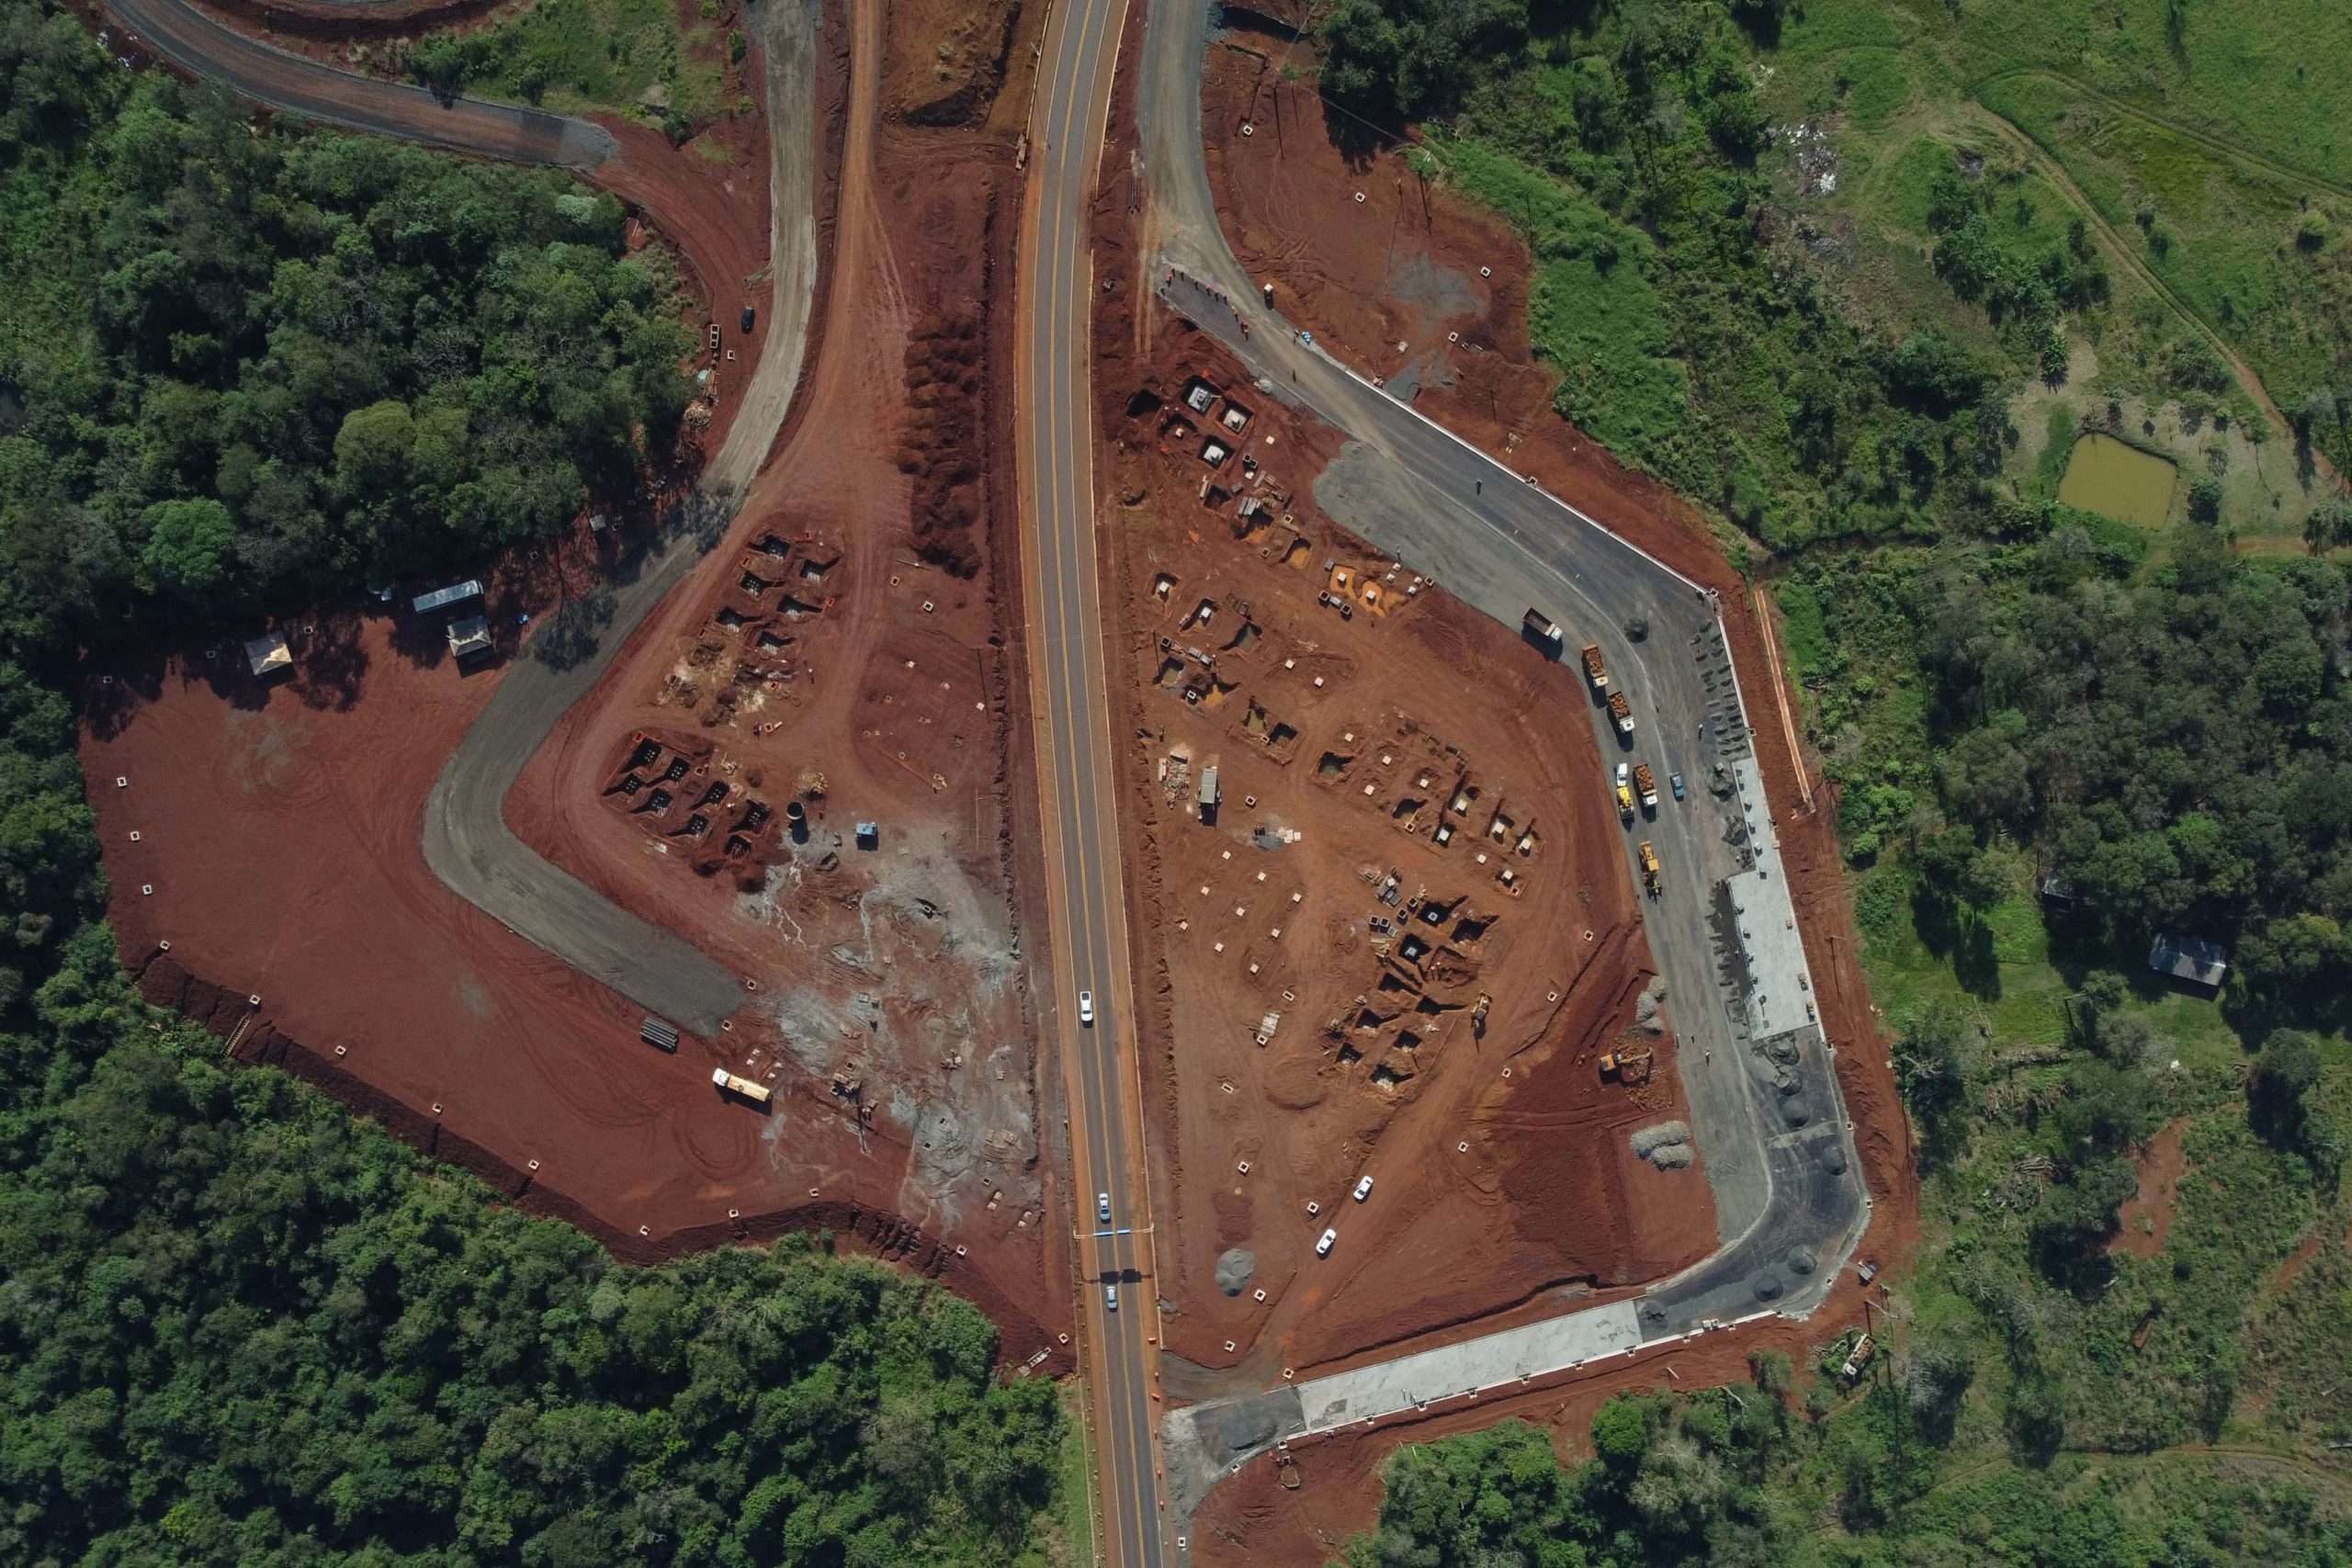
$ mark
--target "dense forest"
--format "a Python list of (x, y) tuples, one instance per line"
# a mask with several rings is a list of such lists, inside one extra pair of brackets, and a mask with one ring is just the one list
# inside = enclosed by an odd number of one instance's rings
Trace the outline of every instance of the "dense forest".
[(11, 285), (0, 298), (0, 627), (19, 650), (98, 637), (159, 610), (192, 620), (478, 560), (492, 548), (567, 526), (594, 492), (628, 487), (647, 455), (666, 450), (688, 399), (684, 331), (660, 259), (624, 255), (619, 203), (559, 175), (460, 162), (377, 140), (257, 132), (231, 99), (154, 73), (121, 73), (72, 17), (27, 0), (0, 5), (0, 272)]
[(62, 681), (80, 643), (169, 620), (187, 627), (481, 558), (496, 546), (567, 525), (598, 488), (628, 484), (680, 412), (684, 349), (658, 275), (622, 254), (619, 208), (560, 177), (476, 165), (347, 138), (253, 127), (222, 98), (114, 70), (81, 24), (48, 5), (0, 1), (0, 1561), (15, 1563), (1008, 1563), (1044, 1562), (1035, 1521), (1055, 1495), (1063, 1427), (1050, 1383), (998, 1377), (992, 1325), (946, 1291), (798, 1242), (626, 1269), (571, 1227), (526, 1217), (272, 1069), (230, 1069), (210, 1036), (145, 1007), (119, 968)]
[[(1783, 1399), (1791, 1370), (1785, 1356), (1757, 1357), (1755, 1384), (1689, 1394), (1615, 1398), (1591, 1422), (1592, 1460), (1563, 1468), (1544, 1432), (1519, 1421), (1399, 1452), (1390, 1463), (1377, 1527), (1351, 1542), (1334, 1568), (1876, 1568), (1882, 1564), (1991, 1564), (2007, 1568), (2150, 1568), (2248, 1562), (2335, 1563), (2352, 1558), (2352, 1525), (2318, 1517), (2311, 1494), (2212, 1478), (2165, 1461), (2101, 1474), (2079, 1464), (1935, 1484), (1931, 1434), (1965, 1385), (1963, 1367), (1931, 1365), (1905, 1383), (1872, 1382), (1836, 1422), (1792, 1420)], [(2139, 1496), (2154, 1489), (2167, 1494), (2162, 1523), (2137, 1519)], [(1899, 1510), (1904, 1528), (1885, 1528)]]
[[(1858, 748), (1841, 805), (1851, 852), (1866, 862), (1885, 847), (1915, 850), (1926, 906), (1988, 907), (2009, 893), (1993, 848), (2003, 840), (2032, 842), (2066, 898), (2052, 917), (2087, 950), (2128, 961), (2157, 929), (2216, 936), (2234, 947), (2245, 1008), (2266, 1017), (2338, 1023), (2352, 964), (2341, 926), (2352, 906), (2352, 572), (2328, 560), (2243, 558), (2209, 525), (2182, 525), (2151, 560), (2148, 536), (2055, 509), (2039, 536), (1960, 543), (1900, 559), (1803, 563), (1796, 573), (1825, 629), (1824, 684), (1834, 693), (1875, 658), (1899, 650), (1920, 672), (1922, 732)], [(1825, 716), (1832, 729), (1860, 716), (1853, 699), (1832, 694)]]

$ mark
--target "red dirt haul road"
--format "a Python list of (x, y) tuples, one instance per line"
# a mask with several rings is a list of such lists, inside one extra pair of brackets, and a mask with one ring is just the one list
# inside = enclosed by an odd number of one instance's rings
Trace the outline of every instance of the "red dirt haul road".
[[(996, 582), (1003, 553), (987, 453), (1002, 446), (1010, 400), (989, 384), (1010, 329), (993, 297), (1011, 242), (995, 211), (1013, 173), (1013, 133), (995, 109), (1001, 52), (979, 50), (943, 109), (931, 17), (864, 8), (831, 21), (820, 57), (820, 118), (841, 172), (841, 235), (794, 423), (724, 539), (614, 661), (505, 805), (524, 837), (629, 913), (686, 935), (744, 978), (741, 1008), (669, 1054), (639, 1039), (646, 1010), (570, 970), (442, 888), (417, 852), (422, 803), (443, 761), (513, 673), (517, 615), (594, 597), (636, 514), (492, 576), (487, 602), (500, 647), (482, 670), (460, 673), (434, 619), (322, 612), (286, 626), (296, 669), (273, 688), (246, 677), (238, 649), (209, 649), (92, 682), (84, 752), (115, 880), (114, 915), (126, 956), (150, 995), (210, 1022), (243, 1058), (284, 1061), (528, 1203), (578, 1221), (632, 1259), (812, 1224), (949, 1279), (1002, 1325), (1009, 1358), (1048, 1359), (1066, 1341), (1067, 1303), (1036, 1287), (1046, 1257), (1035, 1100), (1010, 847), (1031, 786), (1009, 752)], [(707, 188), (649, 176), (628, 194), (658, 231), (688, 232), (706, 290), (730, 305), (764, 248), (764, 209), (711, 223)], [(715, 1066), (770, 1091), (764, 1108), (718, 1091)]]

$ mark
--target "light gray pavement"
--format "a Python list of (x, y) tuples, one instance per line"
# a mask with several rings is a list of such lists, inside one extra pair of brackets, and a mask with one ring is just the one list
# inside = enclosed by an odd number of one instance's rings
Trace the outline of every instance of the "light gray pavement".
[[(568, 606), (540, 631), (447, 765), (428, 801), (421, 837), (427, 863), (451, 889), (519, 934), (650, 1010), (706, 1034), (741, 1001), (740, 979), (675, 936), (634, 917), (537, 854), (505, 826), (503, 805), (516, 778), (566, 710), (593, 688), (639, 625), (718, 539), (780, 430), (804, 359), (817, 271), (815, 79), (820, 0), (773, 0), (759, 13), (771, 129), (772, 278), (763, 355), (727, 441), (708, 467), (702, 488), (681, 507), (650, 551), (628, 566), (610, 590)], [(499, 159), (593, 169), (616, 148), (611, 134), (587, 121), (362, 78), (262, 44), (210, 19), (182, 0), (116, 0), (110, 8), (130, 34), (174, 65), (264, 103), (341, 127)]]
[(816, 50), (820, 16), (819, 0), (771, 0), (759, 16), (768, 73), (773, 265), (762, 355), (726, 441), (661, 541), (601, 595), (568, 605), (534, 638), (445, 767), (427, 802), (422, 834), (426, 863), (451, 890), (562, 961), (692, 1032), (710, 1035), (744, 998), (740, 978), (673, 934), (636, 917), (543, 858), (507, 827), (503, 809), (511, 788), (564, 714), (593, 690), (639, 625), (718, 541), (774, 444), (800, 377), (815, 288)]

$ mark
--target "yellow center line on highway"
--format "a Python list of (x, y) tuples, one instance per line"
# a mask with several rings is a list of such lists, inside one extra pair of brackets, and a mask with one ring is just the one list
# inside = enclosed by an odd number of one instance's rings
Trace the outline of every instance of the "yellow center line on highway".
[[(1080, 705), (1091, 702), (1091, 662), (1080, 649), (1073, 669), (1072, 636), (1044, 637), (1048, 666), (1060, 674), (1060, 703), (1046, 702), (1046, 733), (1054, 739), (1057, 766), (1051, 771), (1061, 784), (1059, 812), (1069, 812), (1068, 831), (1055, 833), (1065, 865), (1075, 855), (1078, 907), (1074, 923), (1064, 899), (1061, 923), (1069, 939), (1064, 945), (1078, 973), (1092, 980), (1094, 969), (1108, 958), (1095, 948), (1100, 914), (1090, 868), (1101, 864), (1087, 855), (1083, 825), (1090, 807), (1100, 801), (1081, 785), (1097, 777), (1100, 769), (1081, 765)], [(1074, 581), (1080, 589), (1081, 604), (1091, 603), (1089, 579), (1069, 575), (1082, 564), (1073, 560), (1058, 525), (1069, 521), (1071, 533), (1091, 536), (1091, 518), (1087, 507), (1091, 484), (1080, 486), (1079, 473), (1091, 474), (1091, 440), (1081, 434), (1067, 468), (1051, 461), (1045, 427), (1032, 423), (1032, 470), (1042, 519), (1036, 580), (1042, 592), (1040, 608), (1064, 603)], [(1125, 1354), (1131, 1344), (1116, 1337), (1104, 1312), (1104, 1330), (1098, 1344), (1102, 1359), (1112, 1465), (1107, 1476), (1113, 1509), (1118, 1516), (1119, 1555), (1125, 1556), (1131, 1542), (1148, 1559), (1156, 1534), (1152, 1513), (1121, 1481), (1140, 1482), (1140, 1464), (1150, 1462), (1148, 1428), (1139, 1455), (1130, 1414), (1139, 1394)], [(1048, 352), (1069, 317), (1077, 316), (1078, 246), (1068, 243), (1047, 246), (1053, 253), (1045, 278), (1043, 320), (1033, 324), (1035, 348), (1046, 357), (1046, 407), (1049, 419), (1069, 396), (1063, 355)], [(1111, 7), (1101, 7), (1080, 18), (1077, 28), (1063, 28), (1049, 79), (1055, 87), (1079, 87), (1079, 68), (1099, 45), (1088, 46), (1088, 23), (1102, 24)], [(1080, 1113), (1086, 1115), (1086, 1068), (1094, 1069), (1095, 1099), (1102, 1099), (1102, 1087), (1116, 1082), (1115, 1070), (1106, 1070), (1099, 1055), (1087, 1052), (1084, 1025), (1073, 1028), (1059, 1010), (1066, 1050), (1075, 1044), (1080, 1055), (1068, 1059), (1079, 1070)], [(1057, 216), (1068, 210), (1067, 192), (1050, 179), (1056, 160), (1048, 148), (1038, 173), (1049, 182), (1040, 188), (1038, 239), (1046, 240), (1045, 207), (1051, 198)], [(1111, 1174), (1112, 1131), (1096, 1113), (1086, 1130), (1089, 1156), (1100, 1146), (1105, 1191), (1120, 1183)], [(1066, 123), (1059, 157), (1065, 164), (1083, 156), (1084, 148), (1073, 144)], [(1112, 1237), (1109, 1247), (1114, 1274), (1125, 1272), (1119, 1238)], [(1054, 131), (1050, 102), (1045, 130)], [(1102, 842), (1096, 834), (1091, 849), (1099, 855)], [(1057, 239), (1068, 240), (1068, 232), (1056, 225)], [(1112, 1039), (1116, 1031), (1105, 1029), (1102, 1036)], [(1087, 412), (1087, 431), (1091, 435), (1091, 408)]]

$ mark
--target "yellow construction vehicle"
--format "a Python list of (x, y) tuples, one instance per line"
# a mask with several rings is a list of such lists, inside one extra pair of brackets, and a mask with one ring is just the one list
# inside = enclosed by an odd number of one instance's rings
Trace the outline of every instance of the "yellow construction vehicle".
[(1646, 891), (1653, 897), (1658, 896), (1660, 889), (1660, 863), (1650, 841), (1645, 840), (1640, 843), (1638, 852)]

